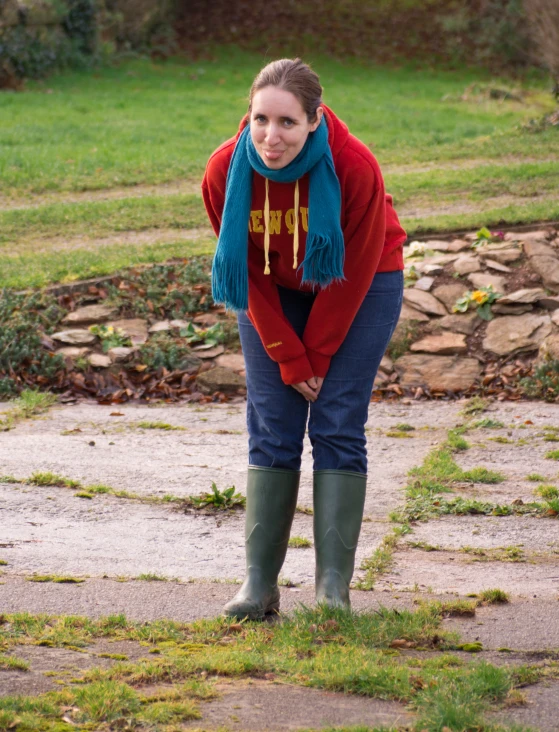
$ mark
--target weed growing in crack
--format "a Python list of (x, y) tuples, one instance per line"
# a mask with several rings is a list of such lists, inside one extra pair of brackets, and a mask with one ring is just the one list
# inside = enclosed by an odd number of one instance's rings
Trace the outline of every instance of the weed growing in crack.
[(489, 404), (487, 400), (482, 398), (478, 396), (474, 396), (468, 400), (466, 406), (461, 410), (460, 414), (467, 417), (476, 415), (481, 413), (485, 411)]
[(186, 428), (179, 426), (172, 425), (161, 421), (140, 421), (135, 426), (141, 429), (147, 429), (169, 431), (184, 431)]
[(402, 432), (408, 432), (415, 431), (415, 427), (407, 423), (399, 423), (389, 429)]
[(549, 484), (542, 484), (537, 487), (534, 491), (535, 494), (540, 496), (545, 499), (549, 500), (550, 499), (559, 498), (559, 490), (556, 486)]
[(489, 418), (483, 418), (485, 419), (478, 420), (471, 425), (473, 429), (481, 428), (486, 429), (500, 429), (505, 427), (504, 423), (500, 421)]
[(373, 589), (379, 576), (387, 571), (392, 563), (393, 555), (400, 537), (408, 533), (411, 529), (405, 523), (384, 536), (380, 544), (370, 557), (363, 560), (361, 564), (360, 569), (365, 571), (365, 576), (353, 584), (355, 589), (368, 591)]
[(546, 453), (545, 456), (546, 459), (559, 460), (559, 450), (554, 450)]
[(446, 444), (449, 448), (455, 451), (464, 451), (469, 449), (470, 445), (461, 435), (457, 430), (451, 429), (448, 433)]
[(486, 589), (479, 593), (479, 597), (482, 602), (486, 604), (505, 604), (509, 602), (509, 598), (507, 593), (497, 588), (493, 589)]
[(288, 546), (292, 548), (308, 548), (312, 546), (312, 544), (310, 540), (306, 538), (302, 537), (294, 536), (289, 539)]
[(32, 390), (24, 390), (12, 403), (11, 408), (0, 414), (4, 415), (0, 422), (0, 431), (8, 431), (15, 427), (17, 423), (23, 420), (32, 418), (45, 412), (57, 402), (57, 397), (51, 393)]
[(143, 573), (132, 579), (143, 581), (156, 582), (166, 582), (171, 581), (166, 577), (152, 573)]
[(530, 473), (526, 478), (526, 480), (534, 482), (543, 482), (547, 480), (548, 479), (544, 476), (540, 474), (536, 473)]
[[(7, 656), (0, 653), (0, 670), (10, 670), (29, 671), (29, 663), (26, 661), (13, 656)], [(1, 725), (0, 729), (2, 729)]]
[(236, 491), (235, 486), (230, 487), (222, 490), (219, 489), (214, 481), (211, 486), (211, 492), (202, 493), (198, 496), (190, 496), (189, 500), (194, 508), (199, 509), (210, 508), (218, 510), (227, 510), (246, 507), (246, 498)]
[(45, 583), (50, 582), (62, 584), (80, 584), (86, 581), (84, 580), (86, 579), (69, 576), (49, 575), (32, 575), (25, 578), (28, 581), (32, 582)]

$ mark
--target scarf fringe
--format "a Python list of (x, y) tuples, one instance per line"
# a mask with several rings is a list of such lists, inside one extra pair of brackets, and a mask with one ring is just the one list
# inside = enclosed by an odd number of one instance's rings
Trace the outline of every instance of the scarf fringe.
[(326, 287), (335, 282), (340, 282), (345, 279), (343, 270), (345, 251), (343, 235), (335, 235), (331, 238), (320, 234), (313, 234), (307, 233), (306, 253), (305, 257), (299, 268), (303, 267), (303, 273), (302, 282), (314, 286)]
[(224, 304), (227, 310), (237, 311), (246, 311), (248, 307), (248, 282), (246, 257), (240, 259), (225, 255), (221, 252), (217, 251), (213, 261), (211, 281), (212, 285), (212, 296), (215, 302)]

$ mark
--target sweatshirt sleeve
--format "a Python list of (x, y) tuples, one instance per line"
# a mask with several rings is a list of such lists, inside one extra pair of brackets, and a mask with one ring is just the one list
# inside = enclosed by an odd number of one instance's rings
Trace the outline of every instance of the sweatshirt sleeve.
[[(359, 176), (360, 195), (357, 199), (361, 204), (345, 211), (343, 229), (345, 245), (344, 280), (320, 291), (315, 300), (302, 338), (315, 376), (326, 377), (331, 359), (342, 343), (364, 299), (378, 266), (385, 242), (386, 224), (386, 205), (384, 185), (378, 164), (369, 168), (368, 175)], [(345, 196), (350, 202), (352, 196)], [(367, 202), (362, 203), (364, 196)]]
[(270, 274), (264, 276), (262, 252), (249, 242), (249, 306), (248, 315), (259, 335), (268, 356), (279, 364), (282, 381), (288, 385), (299, 383), (313, 377), (313, 369), (308, 358), (305, 347), (284, 315), (277, 287)]
[[(287, 385), (299, 383), (313, 377), (313, 370), (307, 356), (305, 347), (284, 315), (277, 287), (271, 276), (263, 274), (262, 253), (249, 240), (248, 250), (249, 290), (249, 305), (248, 316), (258, 333), (265, 349), (270, 358), (278, 363), (282, 380)], [(227, 174), (230, 156), (215, 154), (209, 161), (202, 184), (203, 201), (215, 234), (219, 235), (224, 204)]]

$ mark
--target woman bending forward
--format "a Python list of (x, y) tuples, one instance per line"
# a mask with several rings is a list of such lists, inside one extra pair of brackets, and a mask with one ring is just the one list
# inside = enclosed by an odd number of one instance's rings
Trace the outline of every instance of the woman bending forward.
[(386, 194), (378, 163), (368, 148), (348, 131), (347, 127), (322, 101), (322, 89), (317, 74), (300, 60), (281, 59), (266, 66), (255, 79), (250, 92), (248, 113), (242, 120), (237, 135), (220, 146), (210, 158), (202, 185), (204, 203), (218, 239), (212, 274), (213, 299), (238, 312), (239, 331), (246, 365), (249, 448), (246, 518), (246, 578), (239, 592), (223, 609), (227, 616), (256, 619), (279, 608), (280, 595), (277, 580), (285, 557), (297, 500), (303, 443), (307, 422), (313, 457), (314, 540), (316, 556), (316, 599), (331, 606), (349, 606), (349, 589), (364, 509), (367, 475), (365, 427), (375, 374), (399, 317), (403, 290), (402, 246), (406, 236)]

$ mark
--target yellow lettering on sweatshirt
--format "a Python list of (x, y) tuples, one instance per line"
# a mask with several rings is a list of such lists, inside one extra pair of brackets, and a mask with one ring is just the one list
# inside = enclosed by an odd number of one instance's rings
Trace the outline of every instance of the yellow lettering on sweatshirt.
[(282, 345), (283, 342), (282, 341), (278, 341), (267, 345), (266, 346), (267, 349), (271, 349), (278, 346)]
[(288, 231), (289, 234), (293, 235), (295, 226), (295, 218), (294, 209), (290, 207), (285, 213), (285, 220)]
[(274, 211), (270, 211), (270, 215), (269, 226), (270, 235), (277, 234), (281, 234), (282, 210), (278, 210)]
[(251, 220), (251, 224), (250, 231), (256, 233), (264, 233), (264, 228), (262, 222), (263, 210), (251, 210), (250, 216)]
[[(270, 235), (282, 235), (282, 223), (284, 220), (289, 235), (293, 235), (295, 227), (295, 217), (294, 208), (291, 208), (286, 211), (280, 210), (270, 210), (269, 229)], [(263, 210), (251, 210), (249, 221), (249, 231), (252, 233), (264, 233)], [(308, 233), (308, 207), (300, 207), (300, 223), (304, 231)]]
[(304, 232), (308, 232), (308, 208), (306, 207), (300, 207), (301, 221)]

